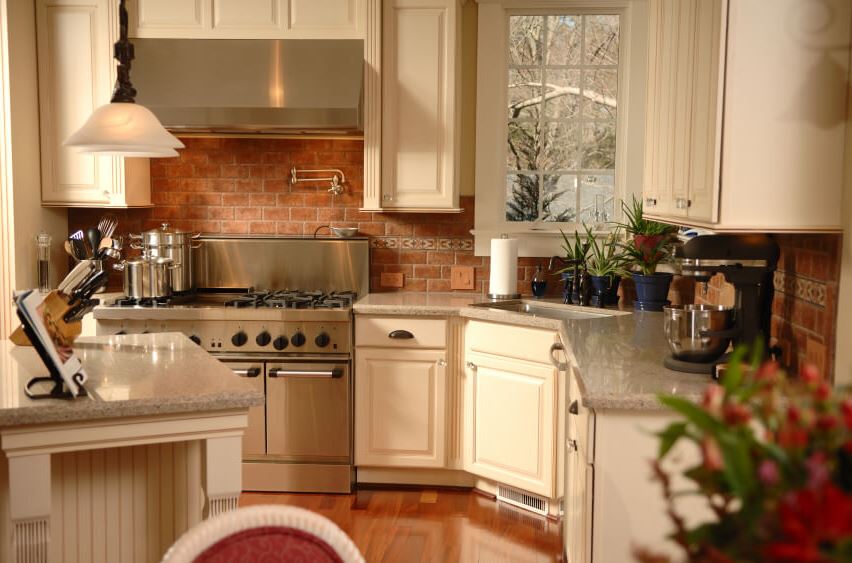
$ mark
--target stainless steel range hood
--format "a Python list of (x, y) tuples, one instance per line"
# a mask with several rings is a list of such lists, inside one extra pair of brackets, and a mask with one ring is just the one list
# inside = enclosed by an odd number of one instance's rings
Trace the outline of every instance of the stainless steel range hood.
[(214, 40), (192, 39), (133, 39), (135, 51), (131, 78), (138, 91), (137, 101), (152, 110), (167, 129), (176, 132), (253, 133), (292, 134), (296, 133), (355, 134), (362, 132), (363, 44), (362, 40)]

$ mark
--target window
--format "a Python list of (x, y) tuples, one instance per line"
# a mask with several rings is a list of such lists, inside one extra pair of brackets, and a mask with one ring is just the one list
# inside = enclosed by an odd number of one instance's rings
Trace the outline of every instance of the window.
[(619, 15), (566, 15), (513, 15), (509, 17), (507, 122), (505, 218), (507, 222), (602, 222), (613, 218), (618, 78)]
[(519, 253), (523, 256), (544, 256), (561, 252), (559, 230), (572, 231), (584, 222), (603, 230), (606, 222), (620, 220), (620, 200), (642, 190), (648, 17), (646, 0), (498, 0), (478, 4), (475, 238), (477, 255), (489, 254), (490, 239), (505, 233), (519, 239)]

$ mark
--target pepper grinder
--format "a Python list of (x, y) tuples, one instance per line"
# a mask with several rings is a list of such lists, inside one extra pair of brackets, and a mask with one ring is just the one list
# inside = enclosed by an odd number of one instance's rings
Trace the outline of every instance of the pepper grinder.
[(36, 236), (37, 256), (37, 273), (38, 289), (41, 294), (45, 294), (50, 292), (50, 284), (49, 280), (50, 274), (50, 249), (52, 237), (43, 231)]

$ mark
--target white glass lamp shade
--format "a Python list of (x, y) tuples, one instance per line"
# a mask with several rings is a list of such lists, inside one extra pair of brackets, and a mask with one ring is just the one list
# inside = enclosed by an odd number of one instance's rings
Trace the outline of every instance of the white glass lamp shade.
[(115, 102), (104, 105), (96, 109), (81, 128), (74, 133), (64, 142), (65, 146), (77, 148), (82, 152), (133, 157), (173, 157), (179, 155), (175, 149), (184, 148), (184, 144), (164, 128), (154, 114), (146, 108), (134, 103)]

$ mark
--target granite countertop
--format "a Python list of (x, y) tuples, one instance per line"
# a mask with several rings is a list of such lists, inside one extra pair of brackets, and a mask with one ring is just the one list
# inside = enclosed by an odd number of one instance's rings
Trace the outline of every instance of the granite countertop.
[[(263, 403), (263, 394), (253, 389), (249, 382), (234, 376), (230, 369), (178, 332), (134, 335), (82, 337), (75, 342), (74, 348), (89, 378), (85, 386), (90, 395), (72, 400), (51, 399), (33, 400), (24, 395), (24, 385), (33, 377), (47, 375), (47, 370), (32, 347), (17, 347), (9, 341), (0, 339), (0, 427), (56, 422), (222, 410), (255, 406)], [(46, 392), (50, 384), (42, 384)]]
[[(527, 314), (470, 306), (487, 300), (481, 294), (429, 294), (381, 293), (367, 295), (353, 306), (356, 314), (413, 315), (457, 315), (467, 318), (552, 329), (558, 331), (577, 374), (584, 406), (594, 409), (661, 410), (656, 396), (661, 393), (677, 395), (697, 402), (711, 377), (673, 371), (664, 367), (661, 362), (669, 352), (663, 329), (663, 313), (612, 311), (613, 316), (576, 320), (559, 320)], [(592, 308), (582, 308), (593, 313), (599, 310)]]

